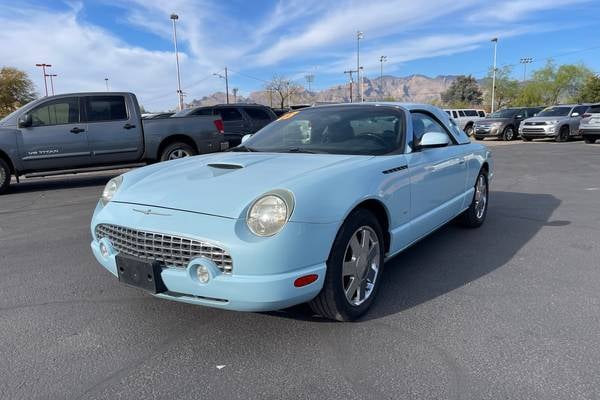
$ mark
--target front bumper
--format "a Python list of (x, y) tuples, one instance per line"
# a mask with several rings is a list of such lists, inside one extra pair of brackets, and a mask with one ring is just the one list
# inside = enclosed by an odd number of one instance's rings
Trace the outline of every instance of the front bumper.
[(500, 126), (487, 126), (475, 125), (474, 129), (475, 133), (475, 136), (480, 137), (498, 137), (500, 136), (502, 131), (501, 132)]
[[(99, 204), (95, 211), (91, 226), (94, 239), (91, 244), (93, 254), (101, 265), (114, 275), (118, 277), (115, 257), (118, 253), (111, 246), (108, 256), (101, 255), (100, 242), (94, 233), (96, 225), (102, 223), (133, 227), (138, 229), (188, 237), (212, 242), (228, 250), (233, 262), (233, 273), (222, 273), (211, 260), (203, 258), (194, 259), (184, 268), (163, 267), (160, 275), (168, 291), (156, 295), (157, 297), (194, 304), (240, 311), (269, 311), (284, 308), (311, 300), (318, 294), (322, 287), (326, 271), (326, 262), (339, 224), (314, 224), (289, 222), (279, 234), (269, 238), (260, 238), (253, 235), (246, 229), (244, 221), (182, 211), (168, 210), (152, 207), (152, 209), (168, 215), (147, 215), (134, 211), (135, 205), (111, 202), (105, 208)], [(206, 265), (212, 273), (208, 283), (201, 283), (196, 276), (197, 265)], [(295, 287), (294, 282), (298, 277), (316, 273), (318, 280), (304, 287)]]
[(528, 125), (519, 127), (519, 134), (521, 137), (534, 138), (538, 138), (555, 137), (559, 131), (556, 127), (556, 125), (546, 125), (526, 126)]
[(579, 133), (582, 137), (587, 138), (591, 138), (600, 139), (600, 128), (594, 128), (580, 127)]

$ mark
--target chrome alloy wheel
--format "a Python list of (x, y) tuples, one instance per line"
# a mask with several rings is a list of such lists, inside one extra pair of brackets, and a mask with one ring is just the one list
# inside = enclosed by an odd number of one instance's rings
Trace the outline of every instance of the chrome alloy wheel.
[(168, 160), (172, 160), (188, 157), (192, 156), (186, 150), (182, 149), (174, 149), (168, 156)]
[(346, 248), (344, 258), (342, 269), (342, 285), (347, 301), (354, 306), (359, 306), (369, 298), (373, 291), (379, 272), (381, 260), (380, 253), (380, 246), (377, 235), (371, 227), (367, 226), (362, 226), (354, 232)]
[(486, 179), (484, 175), (480, 175), (477, 181), (475, 188), (475, 211), (477, 219), (481, 219), (484, 216), (487, 204), (488, 191)]

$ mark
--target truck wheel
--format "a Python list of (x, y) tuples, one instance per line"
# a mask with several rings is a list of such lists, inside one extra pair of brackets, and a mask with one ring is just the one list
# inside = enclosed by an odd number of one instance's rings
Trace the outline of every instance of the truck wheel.
[(9, 165), (2, 159), (0, 159), (0, 194), (4, 193), (10, 184), (11, 178), (11, 173)]
[(584, 140), (586, 144), (594, 144), (596, 140), (595, 138), (591, 137), (584, 137)]
[(327, 269), (322, 290), (309, 304), (314, 312), (324, 317), (344, 322), (354, 320), (366, 313), (373, 301), (380, 285), (384, 264), (384, 244), (382, 230), (377, 218), (370, 211), (359, 209), (351, 213), (340, 229), (335, 239), (327, 264)]
[(561, 127), (561, 128), (558, 134), (555, 138), (555, 141), (558, 142), (567, 142), (569, 139), (569, 127), (565, 125), (566, 126)]
[(160, 159), (161, 161), (165, 161), (188, 157), (193, 156), (197, 154), (196, 150), (189, 145), (185, 143), (181, 142), (175, 142), (165, 147), (161, 154)]
[(474, 130), (473, 125), (467, 125), (469, 126), (465, 127), (465, 132), (469, 137), (474, 135)]
[(515, 137), (514, 128), (510, 126), (508, 126), (508, 128), (507, 126), (503, 132), (502, 137), (502, 139), (505, 141), (510, 141), (514, 140)]

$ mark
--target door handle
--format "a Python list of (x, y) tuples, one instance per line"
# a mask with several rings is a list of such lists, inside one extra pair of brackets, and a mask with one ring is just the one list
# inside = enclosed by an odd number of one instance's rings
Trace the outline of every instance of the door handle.
[(131, 129), (136, 127), (135, 125), (127, 123), (128, 124), (126, 124), (122, 127), (125, 129)]
[(85, 129), (77, 128), (79, 127), (75, 127), (71, 129), (70, 132), (75, 134), (79, 134), (80, 133), (85, 132)]

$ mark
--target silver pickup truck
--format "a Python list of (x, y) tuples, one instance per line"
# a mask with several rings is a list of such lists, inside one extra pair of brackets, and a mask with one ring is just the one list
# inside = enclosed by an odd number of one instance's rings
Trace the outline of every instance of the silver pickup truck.
[(6, 191), (13, 175), (18, 180), (20, 176), (42, 176), (92, 171), (130, 166), (225, 150), (229, 146), (223, 135), (223, 123), (219, 116), (156, 119), (142, 120), (139, 106), (135, 95), (131, 93), (102, 92), (66, 94), (41, 98), (30, 103), (0, 120), (0, 193)]

